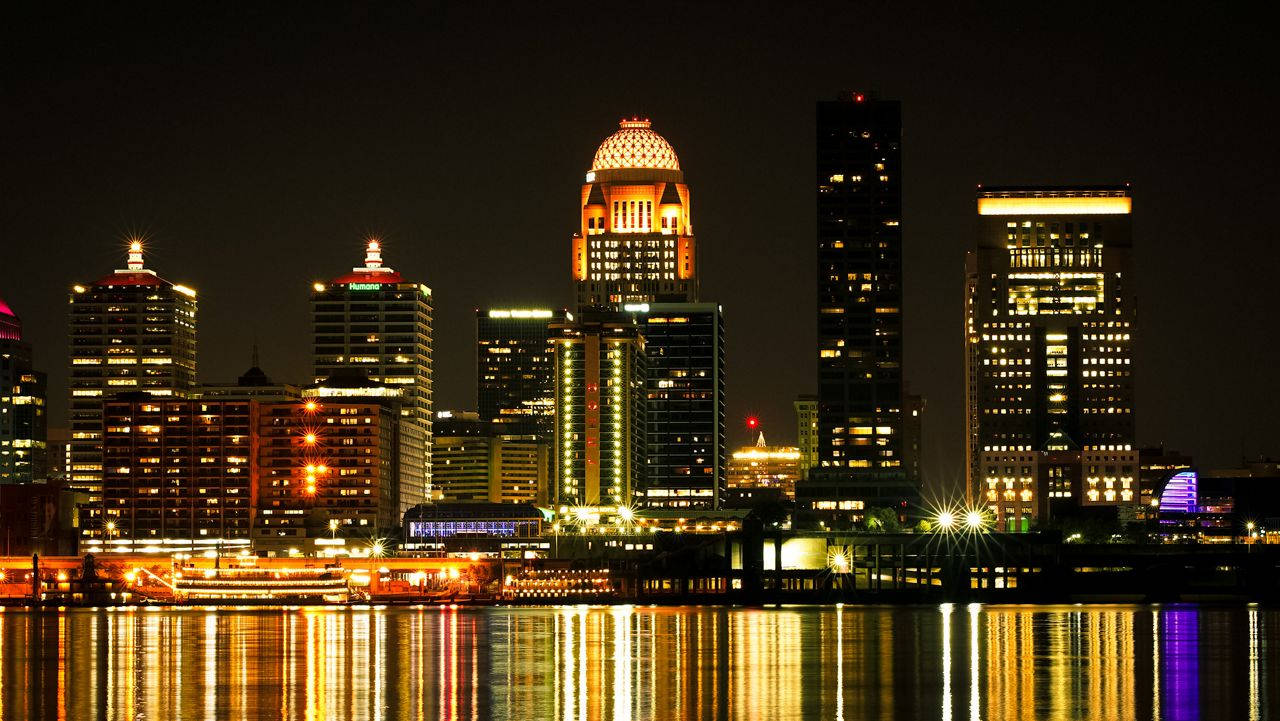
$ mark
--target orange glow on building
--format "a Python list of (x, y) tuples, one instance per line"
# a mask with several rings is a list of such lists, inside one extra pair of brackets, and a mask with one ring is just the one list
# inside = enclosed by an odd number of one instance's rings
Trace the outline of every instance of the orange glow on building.
[(623, 119), (618, 130), (603, 141), (595, 155), (580, 196), (581, 214), (579, 231), (573, 238), (572, 270), (578, 286), (578, 307), (644, 302), (690, 302), (697, 298), (696, 247), (690, 216), (690, 196), (674, 149), (663, 137), (652, 130), (648, 119)]

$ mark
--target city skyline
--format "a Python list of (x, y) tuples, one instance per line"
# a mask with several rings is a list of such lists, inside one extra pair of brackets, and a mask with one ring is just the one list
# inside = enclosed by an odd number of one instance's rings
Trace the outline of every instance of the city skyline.
[[(771, 438), (789, 439), (793, 396), (812, 392), (814, 362), (795, 350), (812, 348), (812, 224), (809, 107), (845, 89), (867, 88), (903, 102), (904, 153), (905, 378), (930, 401), (922, 462), (926, 477), (958, 488), (964, 473), (962, 434), (963, 383), (958, 298), (963, 251), (972, 233), (971, 201), (974, 184), (1130, 181), (1140, 209), (1134, 216), (1144, 340), (1137, 349), (1140, 445), (1163, 441), (1210, 466), (1234, 465), (1240, 455), (1270, 452), (1264, 403), (1276, 385), (1263, 371), (1275, 357), (1275, 340), (1264, 333), (1266, 305), (1252, 301), (1250, 287), (1263, 287), (1266, 263), (1236, 262), (1265, 252), (1262, 220), (1235, 209), (1264, 205), (1266, 183), (1246, 183), (1224, 165), (1248, 170), (1261, 161), (1242, 157), (1246, 141), (1217, 141), (1215, 157), (1182, 155), (1185, 143), (1230, 117), (1236, 134), (1249, 137), (1259, 96), (1218, 97), (1210, 104), (1180, 89), (1208, 79), (1207, 72), (1168, 73), (1126, 98), (1100, 59), (1058, 74), (1062, 94), (1080, 98), (1058, 115), (1006, 107), (1011, 89), (905, 82), (910, 70), (928, 61), (909, 58), (905, 68), (877, 68), (868, 49), (826, 69), (805, 53), (767, 78), (801, 70), (804, 81), (765, 98), (731, 86), (732, 103), (712, 103), (679, 84), (675, 93), (653, 80), (575, 101), (578, 112), (543, 120), (516, 112), (536, 98), (520, 90), (507, 97), (449, 85), (444, 89), (473, 103), (469, 112), (423, 113), (433, 105), (401, 93), (377, 93), (384, 102), (409, 104), (416, 121), (383, 126), (387, 138), (348, 126), (349, 115), (335, 111), (335, 125), (292, 144), (284, 141), (271, 162), (250, 159), (259, 144), (282, 141), (274, 131), (248, 144), (248, 127), (219, 128), (195, 115), (203, 96), (236, 100), (227, 81), (199, 76), (193, 89), (168, 101), (198, 142), (195, 160), (176, 156), (176, 136), (164, 130), (150, 153), (125, 162), (107, 146), (133, 147), (141, 138), (125, 102), (145, 93), (146, 69), (116, 99), (95, 98), (117, 112), (102, 119), (87, 158), (65, 161), (62, 172), (100, 179), (111, 168), (128, 182), (68, 187), (32, 161), (69, 121), (59, 115), (40, 127), (9, 119), (38, 142), (18, 150), (33, 174), (11, 194), (20, 209), (6, 218), (5, 233), (16, 241), (0, 293), (24, 320), (39, 369), (50, 372), (49, 398), (66, 397), (65, 294), (70, 283), (118, 264), (120, 240), (132, 230), (149, 234), (148, 265), (189, 283), (201, 293), (201, 382), (237, 376), (257, 335), (265, 371), (279, 380), (298, 382), (307, 377), (307, 287), (346, 265), (366, 234), (380, 235), (398, 268), (431, 284), (437, 298), (437, 407), (470, 408), (474, 392), (471, 326), (476, 307), (564, 307), (573, 291), (563, 279), (563, 237), (573, 229), (574, 210), (558, 190), (578, 180), (592, 149), (626, 116), (649, 117), (676, 146), (698, 192), (698, 237), (702, 244), (702, 296), (722, 303), (734, 329), (728, 341), (730, 446), (751, 440), (739, 420), (750, 411), (762, 418)], [(490, 219), (481, 205), (466, 201), (509, 165), (534, 184), (558, 191), (523, 195)], [(234, 42), (228, 37), (195, 50), (183, 68), (198, 70)], [(280, 71), (325, 98), (338, 91), (332, 81), (285, 68)], [(1037, 24), (1010, 47), (983, 56), (996, 61), (1053, 33)], [(1248, 359), (1227, 379), (1210, 372), (1221, 349)], [(320, 146), (334, 152), (295, 193), (282, 184), (309, 169)], [(498, 258), (472, 249), (503, 234), (520, 238)], [(1141, 68), (1145, 38), (1115, 49), (1120, 61)], [(265, 284), (261, 304), (280, 309), (255, 317), (241, 292)], [(1017, 88), (1035, 74), (1031, 67), (998, 71)], [(308, 111), (306, 101), (285, 98), (280, 113), (287, 119)], [(787, 18), (789, 32), (820, 32), (812, 18)], [(76, 200), (66, 213), (35, 212), (57, 198)], [(55, 62), (44, 70), (72, 86), (82, 83)], [(228, 143), (246, 148), (217, 163), (212, 150)], [(65, 407), (53, 403), (50, 427), (66, 427)], [(1186, 291), (1199, 280), (1216, 288), (1209, 299)], [(248, 103), (264, 103), (265, 84), (246, 89)], [(232, 177), (267, 195), (259, 197), (223, 181)], [(443, 133), (458, 150), (425, 144)], [(1153, 124), (1123, 118), (1154, 110)], [(1078, 41), (1101, 45), (1112, 29)], [(794, 288), (780, 304), (770, 286)], [(381, 62), (343, 56), (364, 69)], [(48, 94), (28, 89), (40, 104), (53, 101)], [(1212, 383), (1213, 393), (1183, 392)], [(778, 58), (779, 46), (764, 46), (767, 57)], [(750, 327), (775, 327), (776, 333), (747, 332)], [(776, 169), (767, 174), (750, 172), (765, 163)], [(416, 158), (436, 159), (425, 172)], [(390, 54), (410, 52), (393, 42)]]

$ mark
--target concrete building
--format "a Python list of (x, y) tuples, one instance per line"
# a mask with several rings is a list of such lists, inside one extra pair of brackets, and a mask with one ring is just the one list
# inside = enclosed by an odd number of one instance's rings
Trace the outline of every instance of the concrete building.
[(102, 531), (103, 435), (103, 401), (120, 392), (140, 392), (158, 400), (181, 399), (190, 396), (196, 384), (196, 337), (197, 307), (196, 292), (189, 287), (167, 281), (145, 266), (142, 241), (130, 241), (126, 267), (86, 285), (75, 285), (70, 296), (70, 440), (68, 477), (71, 485), (86, 490), (90, 498), (80, 530), (88, 536)]
[(645, 487), (646, 429), (646, 361), (644, 337), (631, 315), (611, 313), (592, 313), (553, 327), (556, 333), (556, 483), (551, 496), (556, 506), (633, 506), (642, 498)]
[(402, 483), (422, 483), (402, 487), (398, 515), (430, 496), (433, 379), (432, 372), (432, 293), (425, 284), (406, 280), (400, 273), (382, 264), (382, 244), (375, 238), (367, 241), (365, 264), (326, 283), (315, 282), (311, 298), (314, 342), (314, 379), (318, 384), (330, 376), (355, 371), (370, 382), (402, 389), (401, 414), (415, 421), (416, 427), (405, 427), (406, 451), (422, 453), (420, 460), (402, 454), (404, 463), (420, 463), (420, 472), (402, 473)]
[(238, 546), (248, 549), (254, 499), (256, 406), (248, 400), (158, 398), (141, 392), (119, 394), (103, 404), (104, 434), (101, 537), (88, 540), (90, 550), (126, 551), (154, 550), (167, 551), (232, 550)]
[(452, 418), (438, 418), (435, 425), (434, 454), (435, 486), (443, 502), (533, 503), (545, 505), (548, 501), (550, 461), (550, 443), (534, 435), (517, 435), (501, 433), (502, 425), (483, 421), (474, 413), (451, 412)]
[(1132, 199), (1127, 186), (982, 188), (977, 195), (979, 231), (967, 254), (965, 310), (966, 392), (966, 447), (970, 501), (986, 506), (1006, 530), (1023, 530), (1052, 509), (1139, 505), (1139, 454), (1135, 444), (1133, 344), (1135, 315), (1131, 220)]
[(728, 469), (728, 486), (732, 489), (777, 489), (781, 497), (790, 500), (795, 499), (795, 484), (799, 480), (801, 452), (798, 447), (770, 446), (766, 444), (764, 434), (760, 433), (756, 445), (739, 448), (731, 454)]

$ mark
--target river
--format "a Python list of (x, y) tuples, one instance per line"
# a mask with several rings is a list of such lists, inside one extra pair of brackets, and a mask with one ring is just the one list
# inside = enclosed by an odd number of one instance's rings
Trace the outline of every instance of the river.
[(1268, 719), (1280, 716), (1280, 609), (1251, 606), (806, 606), (765, 609), (702, 607), (132, 609), (0, 610), (0, 719), (455, 719), (921, 719)]

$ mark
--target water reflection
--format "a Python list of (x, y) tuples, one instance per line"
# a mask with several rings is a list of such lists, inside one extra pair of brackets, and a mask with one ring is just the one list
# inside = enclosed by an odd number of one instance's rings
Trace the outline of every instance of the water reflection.
[(591, 607), (532, 609), (422, 609), (76, 610), (38, 614), (0, 609), (0, 719), (445, 719), (528, 718), (588, 721), (651, 719), (987, 719), (1180, 719), (1204, 717), (1263, 719), (1279, 714), (1274, 696), (1280, 678), (1267, 653), (1277, 642), (1280, 612), (1261, 608), (1022, 606), (937, 607), (837, 607), (768, 609)]

